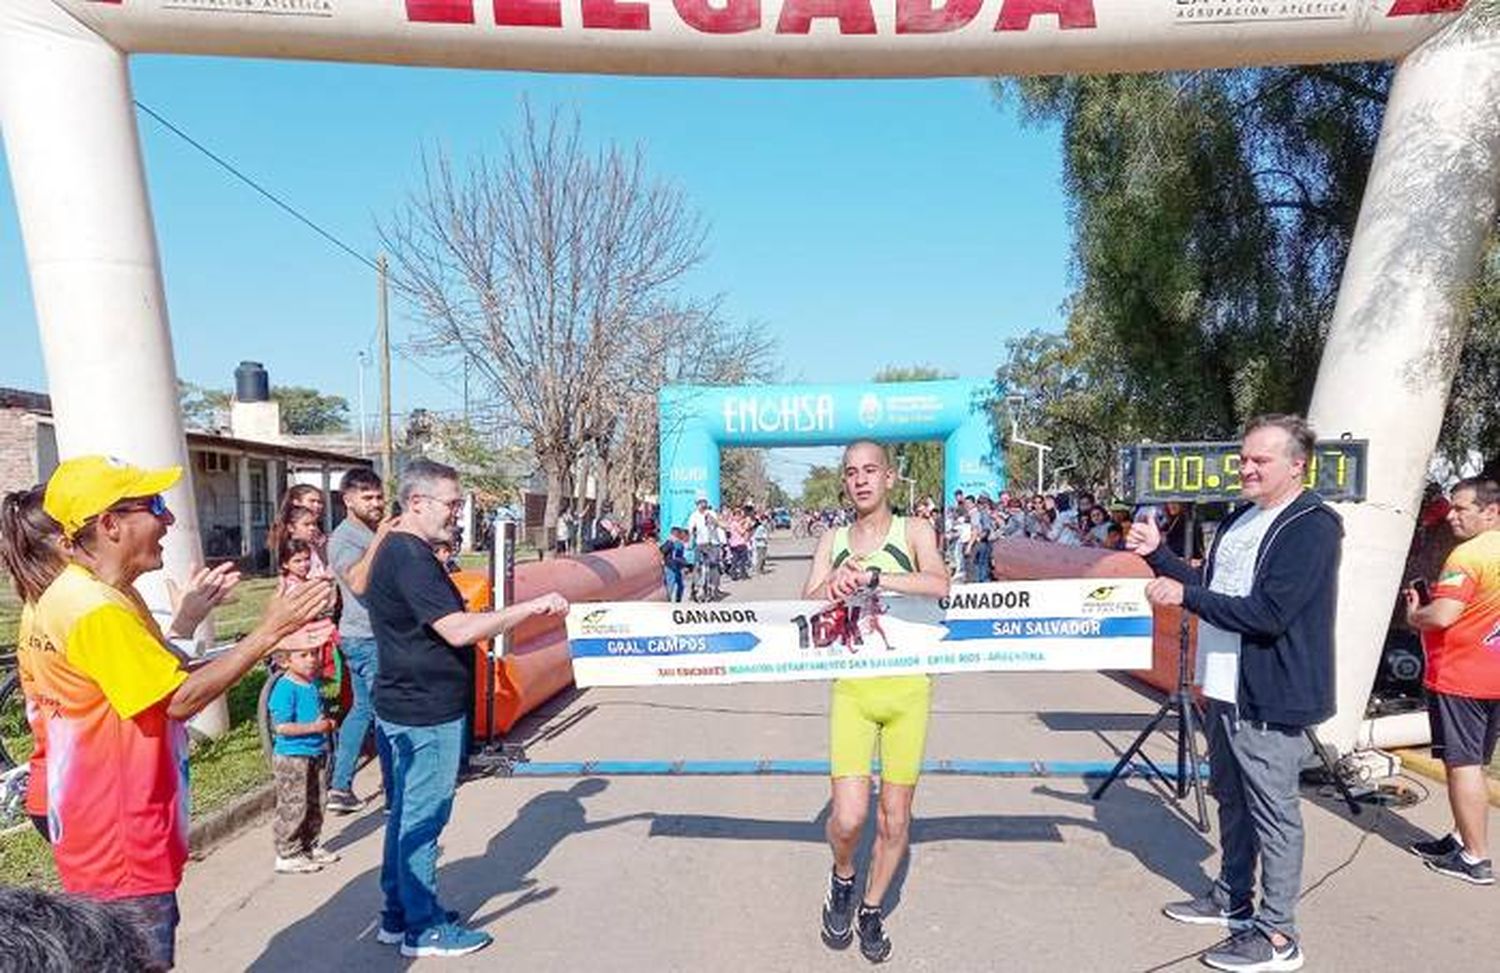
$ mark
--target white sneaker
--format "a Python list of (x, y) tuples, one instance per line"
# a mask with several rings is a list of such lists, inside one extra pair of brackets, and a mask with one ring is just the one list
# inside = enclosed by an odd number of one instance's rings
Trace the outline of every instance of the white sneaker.
[(319, 865), (329, 865), (337, 862), (341, 860), (341, 856), (337, 853), (326, 849), (321, 846), (313, 846), (307, 854), (307, 858)]
[(275, 872), (284, 874), (311, 873), (320, 871), (322, 867), (318, 862), (304, 855), (290, 857), (277, 856), (275, 864)]

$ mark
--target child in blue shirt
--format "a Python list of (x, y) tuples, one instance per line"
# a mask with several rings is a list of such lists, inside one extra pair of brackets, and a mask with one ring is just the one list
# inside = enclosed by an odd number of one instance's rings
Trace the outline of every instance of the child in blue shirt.
[(318, 648), (296, 648), (277, 651), (282, 675), (270, 692), (268, 706), (274, 737), (272, 764), (276, 803), (273, 830), (276, 856), (275, 871), (283, 873), (318, 872), (323, 866), (340, 860), (338, 855), (320, 848), (318, 841), (322, 826), (328, 735), (336, 728), (333, 720), (324, 715), (317, 677), (322, 664)]
[(685, 548), (686, 530), (675, 526), (670, 532), (667, 540), (660, 545), (663, 557), (664, 577), (668, 598), (674, 602), (681, 602), (684, 594), (684, 571), (687, 565)]

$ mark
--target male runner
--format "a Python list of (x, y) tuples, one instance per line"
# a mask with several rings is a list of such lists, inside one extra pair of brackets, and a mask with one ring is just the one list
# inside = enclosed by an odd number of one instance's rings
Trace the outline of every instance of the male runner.
[[(873, 963), (889, 957), (892, 946), (883, 929), (881, 903), (908, 846), (911, 806), (922, 760), (929, 715), (931, 680), (927, 674), (836, 680), (832, 688), (830, 741), (832, 794), (827, 834), (834, 858), (830, 888), (822, 913), (823, 942), (836, 950), (849, 946), (857, 926), (862, 954)], [(894, 515), (887, 498), (898, 477), (883, 446), (865, 439), (847, 445), (842, 460), (843, 486), (857, 513), (853, 524), (821, 535), (803, 596), (837, 601), (864, 589), (882, 589), (938, 599), (948, 594), (949, 578), (931, 528)], [(867, 816), (871, 787), (872, 758), (877, 738), (880, 742), (881, 774), (876, 839), (863, 898), (855, 922), (855, 850)]]

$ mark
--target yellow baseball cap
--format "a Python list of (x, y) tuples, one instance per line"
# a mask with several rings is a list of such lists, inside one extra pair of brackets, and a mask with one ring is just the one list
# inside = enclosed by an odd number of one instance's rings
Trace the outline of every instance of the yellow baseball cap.
[(44, 498), (44, 510), (60, 524), (66, 536), (72, 537), (90, 520), (125, 498), (153, 496), (167, 490), (181, 479), (182, 468), (178, 466), (156, 469), (142, 469), (103, 455), (87, 455), (66, 460), (55, 469), (47, 483)]

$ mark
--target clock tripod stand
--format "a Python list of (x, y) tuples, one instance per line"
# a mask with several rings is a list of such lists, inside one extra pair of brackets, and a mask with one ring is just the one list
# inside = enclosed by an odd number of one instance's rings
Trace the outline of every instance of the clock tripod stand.
[[(1174, 790), (1176, 801), (1181, 803), (1192, 790), (1196, 812), (1195, 824), (1200, 832), (1208, 832), (1209, 828), (1196, 729), (1201, 720), (1193, 695), (1188, 663), (1191, 634), (1189, 613), (1182, 609), (1178, 642), (1179, 654), (1176, 686), (1091, 796), (1093, 800), (1099, 800), (1113, 783), (1130, 768), (1132, 759), (1138, 755), (1158, 778), (1165, 781), (1169, 777), (1142, 748), (1152, 734), (1175, 717), (1176, 768)], [(1184, 558), (1192, 559), (1197, 525), (1196, 505), (1190, 503), (1186, 505), (1187, 517)]]

